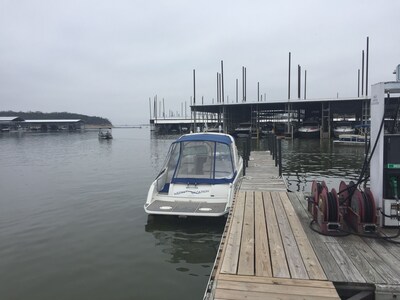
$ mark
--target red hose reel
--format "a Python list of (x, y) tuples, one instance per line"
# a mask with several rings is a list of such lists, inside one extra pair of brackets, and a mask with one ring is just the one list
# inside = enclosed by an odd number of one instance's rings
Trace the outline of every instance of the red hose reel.
[(325, 182), (312, 181), (311, 196), (308, 203), (308, 210), (312, 215), (314, 220), (320, 227), (322, 232), (331, 234), (340, 233), (340, 229), (346, 229), (347, 225), (357, 232), (375, 232), (377, 219), (375, 202), (371, 192), (368, 188), (363, 191), (358, 190), (355, 184), (351, 181), (348, 185), (342, 181), (339, 186), (339, 193), (334, 189), (329, 190)]
[(323, 233), (329, 233), (337, 232), (342, 226), (342, 217), (340, 213), (339, 206), (339, 201), (338, 196), (334, 188), (330, 192), (325, 182), (323, 181), (320, 183), (316, 181), (313, 181), (312, 186), (312, 191), (311, 200), (313, 200), (309, 202), (309, 210), (312, 215), (314, 220), (318, 223)]

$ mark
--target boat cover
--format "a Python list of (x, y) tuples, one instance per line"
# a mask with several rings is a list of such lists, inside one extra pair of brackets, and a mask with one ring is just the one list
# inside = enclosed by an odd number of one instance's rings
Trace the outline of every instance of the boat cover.
[(222, 184), (231, 183), (235, 179), (236, 173), (233, 157), (233, 152), (231, 148), (232, 140), (229, 136), (217, 134), (190, 134), (181, 137), (171, 145), (167, 162), (164, 169), (167, 173), (166, 179), (166, 183), (201, 184)]

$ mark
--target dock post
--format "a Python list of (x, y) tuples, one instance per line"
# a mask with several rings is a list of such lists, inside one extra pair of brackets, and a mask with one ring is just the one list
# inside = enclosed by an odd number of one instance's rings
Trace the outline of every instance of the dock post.
[(247, 139), (246, 156), (246, 165), (248, 168), (249, 157), (250, 159), (251, 147), (251, 138), (249, 138)]
[(282, 153), (281, 144), (281, 140), (279, 137), (278, 142), (278, 152), (279, 168), (279, 175), (281, 178), (282, 174)]
[(242, 156), (243, 163), (242, 161), (243, 165), (243, 176), (247, 175), (246, 174), (246, 165), (247, 161), (245, 155)]
[(270, 155), (272, 155), (272, 146), (271, 148), (272, 141), (271, 143), (272, 139), (271, 138), (272, 134), (270, 133), (268, 133), (267, 143), (268, 145), (268, 150), (270, 151)]
[(243, 154), (242, 154), (244, 170), (244, 176), (245, 174), (245, 167), (248, 167), (248, 159), (249, 161), (248, 154), (248, 147), (247, 142), (244, 142), (243, 145)]
[[(273, 133), (272, 140), (273, 156), (273, 160), (276, 160), (277, 153), (276, 149), (277, 151), (276, 142), (276, 135), (274, 134)], [(275, 165), (276, 167), (276, 164)]]
[(279, 160), (278, 153), (278, 143), (277, 141), (278, 139), (276, 135), (274, 135), (274, 140), (275, 156), (275, 167), (279, 166), (278, 165), (278, 158)]
[(270, 152), (271, 156), (272, 154), (272, 159), (274, 159), (274, 147), (273, 140), (274, 134), (270, 134), (269, 136), (268, 145)]

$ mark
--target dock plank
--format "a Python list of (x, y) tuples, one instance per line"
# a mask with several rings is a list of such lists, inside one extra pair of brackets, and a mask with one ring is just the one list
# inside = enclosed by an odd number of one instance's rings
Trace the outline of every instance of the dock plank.
[(310, 279), (326, 280), (327, 278), (310, 243), (302, 226), (289, 199), (287, 193), (280, 193), (280, 197), (285, 210), (289, 221), (301, 255), (303, 261)]
[(218, 285), (221, 289), (237, 291), (257, 292), (261, 292), (269, 294), (281, 294), (285, 296), (291, 295), (299, 297), (305, 297), (309, 295), (328, 298), (338, 298), (335, 289), (330, 289), (318, 287), (309, 287), (300, 286), (296, 284), (288, 285), (266, 284), (238, 281), (230, 281), (220, 280)]
[(328, 249), (334, 258), (338, 263), (340, 268), (341, 268), (346, 279), (346, 281), (351, 282), (363, 283), (367, 282), (365, 280), (345, 251), (343, 249), (338, 243), (325, 243)]
[[(387, 283), (387, 281), (379, 274), (378, 270), (381, 270), (385, 264), (378, 256), (372, 254), (373, 251), (362, 242), (360, 238), (355, 236), (349, 236), (345, 238), (336, 238), (342, 247), (358, 270), (359, 270), (366, 282)], [(388, 276), (392, 275), (389, 268), (386, 272)], [(376, 270), (371, 264), (375, 262), (380, 262), (377, 264), (375, 263)]]
[(319, 235), (314, 233), (309, 226), (311, 219), (308, 213), (305, 209), (300, 202), (303, 198), (302, 199), (302, 194), (294, 193), (288, 193), (288, 197), (292, 204), (299, 218), (303, 228), (308, 238), (317, 257), (320, 264), (329, 280), (339, 282), (345, 282), (346, 280), (342, 270), (328, 249), (325, 242), (335, 242), (334, 238), (329, 236), (325, 236)]
[(271, 194), (265, 191), (263, 194), (265, 215), (267, 220), (267, 225), (268, 237), (270, 248), (272, 269), (274, 277), (279, 277), (290, 278), (290, 274), (285, 252), (281, 236), (279, 231), (279, 227), (275, 213), (274, 206), (273, 206)]
[(262, 193), (255, 193), (255, 272), (257, 276), (263, 276), (272, 277), (272, 272), (270, 254), (269, 246), (268, 241), (268, 236), (264, 211), (264, 205), (262, 195)]
[(252, 192), (246, 192), (246, 200), (244, 208), (244, 217), (240, 250), (237, 275), (254, 275), (254, 200)]
[(282, 240), (286, 255), (288, 265), (290, 273), (292, 278), (305, 279), (309, 278), (305, 267), (293, 233), (285, 211), (282, 204), (279, 193), (277, 192), (271, 192), (272, 200), (275, 210), (277, 217), (280, 232)]
[[(372, 249), (381, 260), (385, 262), (386, 268), (393, 270), (397, 275), (397, 279), (399, 279), (400, 277), (400, 264), (396, 263), (397, 262), (397, 258), (392, 252), (388, 250), (386, 246), (387, 243), (378, 242), (378, 240), (373, 239), (369, 239), (363, 238), (364, 242)], [(399, 246), (398, 253), (399, 255), (400, 253), (400, 248)]]
[(283, 285), (295, 285), (307, 287), (322, 287), (334, 289), (333, 283), (329, 281), (319, 280), (303, 280), (287, 278), (266, 277), (248, 276), (244, 276), (225, 274), (221, 274), (219, 278), (221, 280), (228, 280), (235, 281), (239, 280), (243, 282), (264, 283), (268, 284)]
[(227, 238), (226, 245), (226, 249), (224, 255), (224, 259), (222, 263), (221, 269), (221, 273), (225, 273), (236, 274), (238, 262), (240, 248), (240, 244), (242, 231), (243, 220), (245, 199), (245, 192), (239, 192), (236, 199), (235, 204), (235, 212), (232, 217), (230, 230)]

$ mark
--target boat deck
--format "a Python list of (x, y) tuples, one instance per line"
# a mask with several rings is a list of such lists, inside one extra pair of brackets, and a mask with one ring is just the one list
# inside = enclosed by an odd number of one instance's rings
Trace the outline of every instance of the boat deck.
[(160, 213), (164, 214), (169, 213), (179, 214), (177, 213), (186, 214), (194, 214), (198, 215), (204, 213), (211, 213), (219, 215), (224, 213), (226, 206), (227, 202), (219, 203), (200, 202), (190, 201), (168, 201), (156, 200), (150, 204), (146, 209), (150, 212), (154, 214)]

